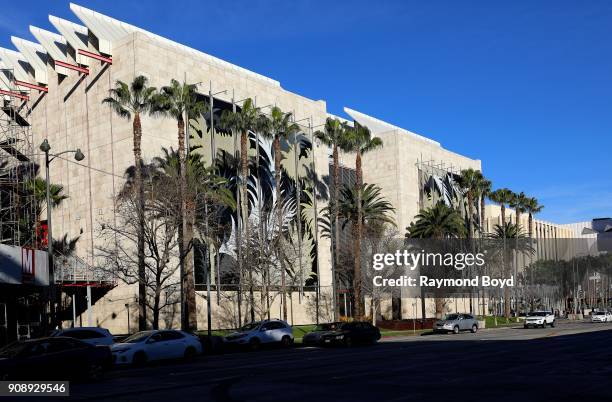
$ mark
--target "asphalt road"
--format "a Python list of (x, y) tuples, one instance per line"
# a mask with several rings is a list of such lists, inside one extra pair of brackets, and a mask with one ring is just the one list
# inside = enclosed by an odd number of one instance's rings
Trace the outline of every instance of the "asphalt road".
[(485, 330), (473, 334), (417, 336), (387, 339), (374, 346), (329, 349), (301, 348), (207, 356), (188, 364), (168, 363), (142, 369), (125, 369), (111, 372), (106, 380), (93, 384), (72, 384), (70, 400), (149, 401), (210, 401), (221, 402), (244, 401), (306, 401), (311, 402), (334, 401), (514, 401), (612, 401), (612, 324), (560, 323), (556, 328), (526, 330), (521, 327)]

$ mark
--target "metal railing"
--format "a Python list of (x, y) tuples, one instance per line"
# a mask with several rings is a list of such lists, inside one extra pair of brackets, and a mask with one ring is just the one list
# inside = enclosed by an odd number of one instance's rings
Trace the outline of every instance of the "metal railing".
[(64, 284), (71, 283), (91, 283), (95, 282), (102, 283), (115, 283), (115, 276), (110, 272), (100, 268), (92, 266), (86, 262), (81, 258), (77, 256), (67, 256), (61, 255), (54, 258), (55, 270), (55, 282)]

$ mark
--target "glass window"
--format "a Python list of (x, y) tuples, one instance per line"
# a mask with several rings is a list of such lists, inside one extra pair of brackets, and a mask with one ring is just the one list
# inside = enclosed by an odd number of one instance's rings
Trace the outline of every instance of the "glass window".
[(176, 331), (165, 331), (161, 333), (161, 339), (164, 341), (182, 339), (184, 336), (180, 332)]
[(60, 335), (78, 339), (89, 339), (102, 338), (105, 336), (104, 335), (96, 331), (88, 330), (71, 330), (73, 331), (68, 331)]

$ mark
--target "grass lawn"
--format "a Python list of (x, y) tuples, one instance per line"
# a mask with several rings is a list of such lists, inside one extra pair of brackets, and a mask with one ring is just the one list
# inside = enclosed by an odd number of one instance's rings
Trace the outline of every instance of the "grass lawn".
[(502, 327), (513, 326), (520, 324), (520, 321), (517, 322), (516, 318), (511, 318), (508, 320), (504, 317), (497, 317), (497, 327), (495, 324), (495, 318), (492, 316), (486, 316), (485, 319), (485, 327), (488, 328)]

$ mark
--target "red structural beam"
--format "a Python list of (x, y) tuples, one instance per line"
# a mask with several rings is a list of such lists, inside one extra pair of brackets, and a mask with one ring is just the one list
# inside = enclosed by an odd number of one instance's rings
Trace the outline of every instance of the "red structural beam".
[(48, 88), (46, 87), (41, 86), (25, 82), (17, 80), (14, 81), (17, 86), (25, 87), (31, 89), (37, 90), (41, 92), (48, 92)]
[(15, 97), (24, 100), (29, 100), (29, 97), (26, 95), (19, 93), (11, 91), (4, 90), (0, 89), (0, 95), (7, 95), (5, 96)]
[(91, 52), (82, 49), (78, 49), (78, 54), (91, 58), (101, 61), (105, 63), (112, 64), (112, 59), (113, 58), (104, 56)]
[(66, 68), (72, 70), (80, 72), (84, 74), (89, 74), (89, 70), (86, 68), (75, 65), (60, 61), (56, 60), (55, 61), (55, 65)]

